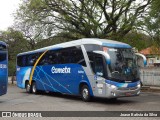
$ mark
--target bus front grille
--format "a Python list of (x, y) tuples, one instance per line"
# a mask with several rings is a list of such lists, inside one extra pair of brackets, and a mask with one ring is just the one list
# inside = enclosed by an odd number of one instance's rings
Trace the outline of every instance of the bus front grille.
[(136, 90), (138, 88), (136, 87), (131, 87), (129, 88), (121, 87), (116, 90)]

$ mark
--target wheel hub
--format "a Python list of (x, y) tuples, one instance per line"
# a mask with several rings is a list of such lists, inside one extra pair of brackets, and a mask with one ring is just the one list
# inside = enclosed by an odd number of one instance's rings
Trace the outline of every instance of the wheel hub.
[(84, 88), (86, 89), (83, 89), (83, 98), (85, 98), (85, 100), (88, 96), (88, 89)]
[(36, 92), (36, 88), (34, 84), (32, 89), (33, 93), (35, 93)]

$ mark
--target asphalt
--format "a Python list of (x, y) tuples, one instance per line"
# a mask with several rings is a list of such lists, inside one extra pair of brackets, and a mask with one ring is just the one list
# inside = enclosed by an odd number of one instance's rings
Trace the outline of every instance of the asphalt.
[[(117, 101), (111, 101), (104, 98), (93, 98), (91, 102), (83, 102), (79, 96), (64, 95), (60, 94), (52, 93), (42, 93), (44, 92), (35, 95), (26, 93), (26, 91), (17, 87), (14, 85), (8, 85), (8, 91), (6, 95), (1, 96), (0, 101), (0, 111), (20, 111), (21, 114), (21, 111), (36, 111), (34, 112), (43, 111), (41, 112), (49, 111), (53, 112), (60, 111), (64, 112), (67, 111), (76, 111), (74, 112), (69, 113), (66, 115), (73, 117), (73, 118), (73, 120), (76, 118), (72, 116), (76, 116), (80, 115), (79, 120), (82, 118), (84, 111), (85, 113), (96, 116), (98, 117), (94, 120), (99, 120), (114, 119), (109, 117), (105, 118), (106, 117), (102, 117), (98, 116), (104, 114), (102, 113), (98, 113), (98, 115), (93, 111), (111, 111), (110, 116), (114, 116), (119, 115), (116, 111), (120, 111), (122, 114), (128, 112), (134, 112), (139, 113), (138, 111), (142, 112), (157, 113), (159, 116), (160, 106), (159, 102), (160, 98), (160, 93), (150, 92), (141, 92), (140, 96), (118, 98)], [(130, 120), (134, 119), (139, 120), (145, 119), (146, 120), (159, 120), (159, 118), (157, 117), (151, 117), (147, 118), (141, 117), (133, 118), (129, 117), (125, 119), (124, 117), (116, 117), (116, 119), (114, 120)], [(62, 117), (61, 113), (58, 115), (61, 116), (57, 119), (64, 119), (67, 117)], [(14, 120), (17, 120), (16, 115), (15, 118), (10, 118)], [(93, 119), (90, 117), (85, 117), (88, 118), (87, 120)], [(77, 110), (78, 111), (78, 115), (76, 115)], [(48, 113), (45, 115), (48, 116)], [(72, 119), (68, 119), (68, 120), (72, 120)]]

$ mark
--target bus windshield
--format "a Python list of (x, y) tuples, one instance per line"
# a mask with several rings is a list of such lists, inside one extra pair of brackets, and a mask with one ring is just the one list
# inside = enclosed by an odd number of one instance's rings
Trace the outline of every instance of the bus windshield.
[(136, 64), (136, 57), (133, 51), (131, 50), (133, 49), (119, 48), (107, 48), (107, 51), (110, 56), (111, 60), (111, 65), (110, 63), (107, 67), (108, 72), (108, 76), (109, 78), (118, 80), (123, 81), (134, 81), (139, 79), (139, 75), (138, 68)]

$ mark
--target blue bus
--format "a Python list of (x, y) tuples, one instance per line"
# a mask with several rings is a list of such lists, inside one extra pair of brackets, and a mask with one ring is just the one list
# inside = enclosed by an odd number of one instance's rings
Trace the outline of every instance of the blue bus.
[(26, 89), (26, 92), (35, 94), (39, 91), (45, 91), (58, 92), (66, 94), (80, 95), (84, 101), (89, 101), (93, 97), (103, 97), (111, 99), (115, 99), (119, 97), (132, 96), (136, 96), (140, 94), (140, 83), (139, 66), (146, 64), (146, 59), (143, 55), (139, 54), (135, 54), (131, 46), (127, 44), (120, 42), (109, 40), (93, 38), (84, 38), (77, 40), (73, 41), (50, 46), (39, 49), (32, 51), (21, 53), (17, 55), (17, 65), (16, 70), (17, 86), (21, 88)]
[(8, 55), (7, 44), (1, 41), (0, 42), (0, 96), (6, 94), (7, 92), (8, 77)]

